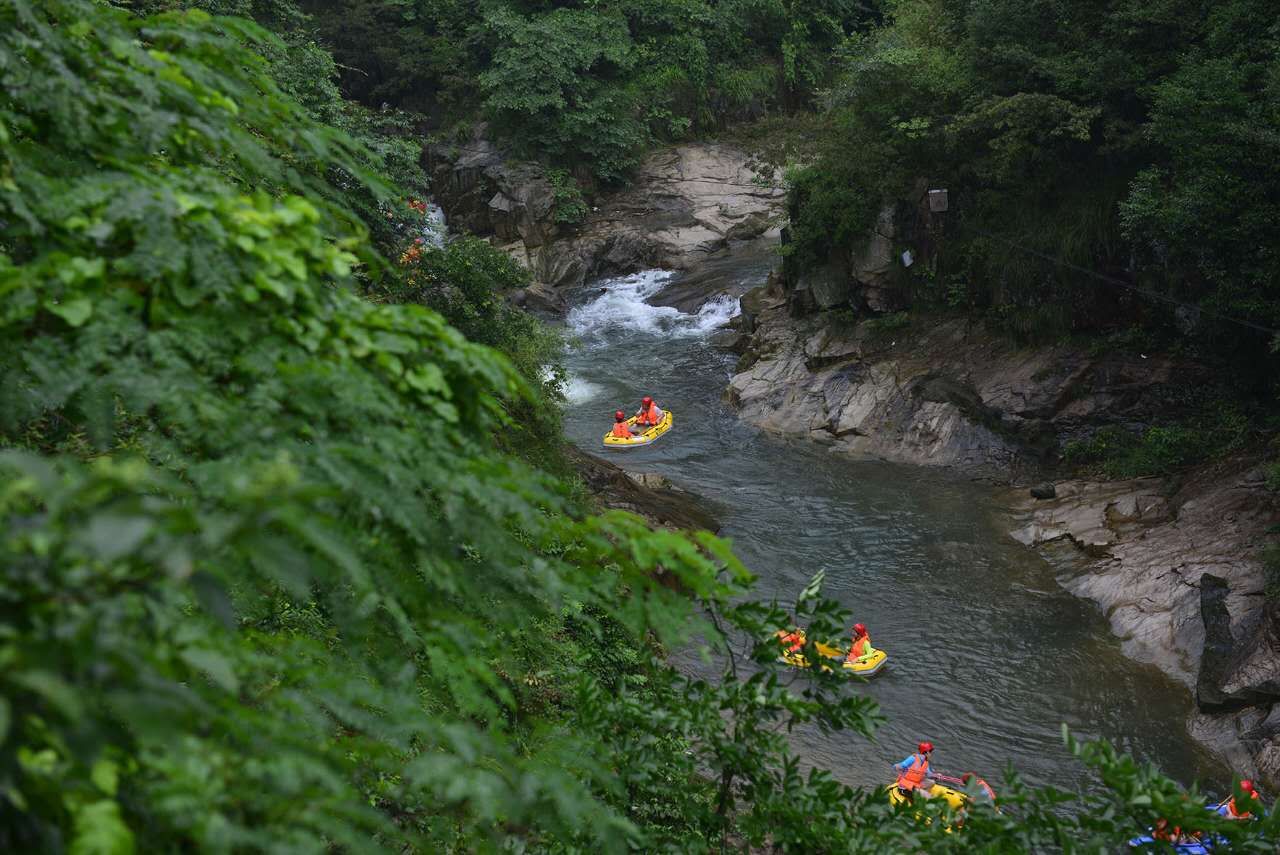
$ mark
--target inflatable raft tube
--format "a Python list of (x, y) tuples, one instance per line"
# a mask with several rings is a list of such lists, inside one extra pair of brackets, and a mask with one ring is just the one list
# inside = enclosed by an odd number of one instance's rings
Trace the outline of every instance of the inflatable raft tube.
[[(611, 432), (605, 434), (603, 444), (606, 449), (621, 450), (648, 445), (665, 435), (673, 425), (673, 415), (670, 410), (666, 410), (658, 424), (650, 427), (640, 433), (634, 433), (630, 438), (614, 437)], [(634, 416), (626, 421), (629, 428), (633, 428), (638, 418)]]
[[(1172, 844), (1172, 851), (1186, 855), (1208, 855), (1214, 851), (1212, 843), (1207, 841), (1191, 841)], [(1169, 851), (1170, 844), (1166, 842), (1162, 843), (1157, 841), (1151, 835), (1144, 835), (1127, 841), (1129, 846), (1136, 849), (1149, 849), (1153, 851)]]
[[(870, 677), (879, 672), (887, 663), (887, 654), (881, 649), (873, 649), (868, 653), (852, 661), (847, 661), (847, 652), (818, 641), (815, 646), (819, 654), (824, 658), (842, 660), (842, 667), (846, 670), (861, 676)], [(802, 652), (798, 651), (793, 653), (785, 652), (780, 657), (781, 661), (796, 667), (810, 667)], [(795, 633), (803, 640), (804, 634), (802, 630)], [(825, 664), (823, 669), (830, 670)]]

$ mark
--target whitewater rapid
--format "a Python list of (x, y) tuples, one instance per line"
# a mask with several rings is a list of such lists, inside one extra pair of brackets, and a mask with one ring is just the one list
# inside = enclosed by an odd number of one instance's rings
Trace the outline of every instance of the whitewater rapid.
[(695, 314), (684, 313), (673, 307), (652, 305), (647, 301), (668, 285), (674, 275), (671, 271), (649, 270), (629, 275), (605, 279), (596, 283), (601, 293), (568, 312), (567, 327), (587, 347), (606, 345), (611, 337), (619, 333), (637, 333), (649, 336), (672, 338), (702, 337), (723, 326), (740, 312), (739, 299), (727, 295), (711, 299)]

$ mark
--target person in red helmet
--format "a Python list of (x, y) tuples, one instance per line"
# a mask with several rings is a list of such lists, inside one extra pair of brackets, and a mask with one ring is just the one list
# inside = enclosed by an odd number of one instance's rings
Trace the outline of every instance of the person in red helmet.
[(994, 791), (985, 780), (977, 776), (972, 772), (966, 772), (961, 779), (963, 783), (966, 787), (975, 782), (982, 791), (985, 797), (994, 803), (997, 800)]
[(852, 643), (847, 657), (848, 661), (852, 662), (864, 655), (871, 653), (873, 649), (866, 626), (861, 623), (856, 623), (852, 629)]
[(615, 412), (615, 422), (610, 433), (614, 437), (630, 439), (632, 434), (627, 423), (627, 418), (624, 411), (619, 410)]
[(1218, 812), (1224, 817), (1234, 820), (1246, 820), (1254, 818), (1253, 810), (1257, 809), (1259, 797), (1254, 784), (1251, 780), (1244, 779), (1239, 782), (1238, 787), (1239, 801), (1236, 793), (1218, 806)]
[(900, 794), (908, 801), (913, 801), (915, 792), (920, 791), (927, 799), (934, 784), (929, 777), (931, 755), (934, 749), (931, 742), (924, 741), (919, 743), (917, 752), (909, 756), (893, 766), (898, 775), (896, 785)]
[(656, 404), (650, 396), (646, 396), (642, 398), (641, 407), (637, 414), (636, 427), (641, 429), (656, 425), (662, 420), (664, 413)]

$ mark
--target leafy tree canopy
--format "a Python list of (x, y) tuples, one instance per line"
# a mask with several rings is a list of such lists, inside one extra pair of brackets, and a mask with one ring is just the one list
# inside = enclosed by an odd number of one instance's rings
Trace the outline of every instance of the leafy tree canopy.
[[(955, 832), (933, 806), (895, 814), (879, 793), (851, 791), (820, 769), (803, 773), (785, 738), (794, 725), (868, 736), (879, 719), (874, 705), (839, 673), (782, 669), (772, 631), (796, 618), (817, 638), (842, 633), (848, 617), (822, 598), (817, 578), (788, 613), (749, 597), (750, 576), (725, 543), (707, 534), (655, 532), (629, 514), (588, 515), (566, 485), (498, 449), (511, 406), (542, 403), (529, 379), (504, 354), (466, 339), (431, 304), (465, 327), (494, 306), (465, 274), (469, 262), (500, 280), (511, 272), (472, 244), (386, 270), (401, 281), (381, 292), (359, 274), (382, 257), (356, 208), (389, 193), (375, 153), (316, 119), (276, 83), (268, 58), (281, 44), (246, 21), (186, 11), (143, 17), (86, 0), (9, 0), (0, 12), (0, 546), (0, 846), (6, 851), (131, 853), (137, 851), (694, 851), (743, 845), (790, 851), (1103, 851), (1158, 817), (1229, 836), (1237, 851), (1270, 851), (1277, 822), (1221, 823), (1173, 783), (1102, 746), (1072, 746), (1111, 791), (1078, 798), (1009, 781), (1001, 814), (978, 806)], [(663, 646), (686, 643), (699, 632), (726, 668), (715, 682), (684, 677), (664, 662)]]
[[(1044, 0), (894, 0), (882, 27), (849, 39), (841, 49), (841, 66), (811, 158), (793, 172), (794, 255), (804, 264), (823, 262), (831, 251), (855, 251), (886, 200), (906, 197), (921, 177), (951, 193), (941, 268), (952, 281), (933, 283), (941, 301), (958, 280), (973, 306), (990, 310), (1023, 337), (1047, 337), (1141, 319), (1173, 330), (1172, 313), (1126, 291), (1040, 259), (1035, 252), (1272, 329), (1280, 328), (1280, 264), (1275, 253), (1280, 219), (1280, 86), (1280, 33), (1264, 1), (1248, 0), (1206, 4), (1193, 0), (1091, 0), (1066, 4)], [(1235, 366), (1265, 385), (1278, 376), (1274, 354), (1280, 340), (1206, 318), (1195, 338), (1213, 352), (1238, 357)]]

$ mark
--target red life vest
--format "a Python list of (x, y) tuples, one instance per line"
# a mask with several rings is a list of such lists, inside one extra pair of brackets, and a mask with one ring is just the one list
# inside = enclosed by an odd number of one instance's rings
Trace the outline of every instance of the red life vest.
[(1248, 810), (1240, 811), (1237, 806), (1234, 796), (1228, 801), (1228, 814), (1231, 819), (1247, 819), (1253, 816)]
[(622, 438), (631, 438), (631, 433), (630, 428), (626, 422), (615, 422), (612, 429), (612, 436)]
[(901, 772), (897, 781), (897, 786), (904, 791), (911, 791), (923, 785), (929, 768), (928, 759), (918, 753), (912, 755), (912, 761), (906, 770)]
[(848, 660), (852, 661), (864, 655), (870, 647), (869, 635), (864, 635), (855, 639), (848, 655)]
[(796, 632), (788, 632), (780, 630), (777, 634), (780, 640), (781, 644), (785, 646), (788, 653), (794, 653), (802, 649), (804, 645), (804, 636)]
[(661, 418), (657, 404), (651, 402), (647, 408), (642, 408), (638, 414), (637, 423), (642, 425), (649, 426), (658, 424)]

